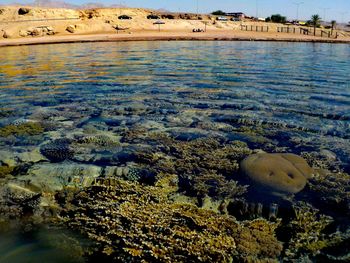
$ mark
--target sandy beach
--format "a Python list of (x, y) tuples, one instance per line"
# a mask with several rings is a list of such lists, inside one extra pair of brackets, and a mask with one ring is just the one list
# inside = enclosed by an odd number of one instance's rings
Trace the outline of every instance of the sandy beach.
[(177, 40), (206, 41), (211, 41), (215, 40), (222, 41), (270, 41), (293, 42), (308, 42), (331, 43), (350, 43), (350, 39), (326, 39), (317, 37), (297, 36), (292, 36), (285, 34), (276, 35), (263, 33), (255, 33), (255, 34), (244, 32), (220, 31), (214, 31), (205, 33), (173, 32), (136, 32), (131, 34), (127, 33), (113, 34), (102, 34), (76, 35), (54, 36), (49, 36), (21, 39), (12, 39), (0, 40), (0, 47), (7, 46), (32, 45), (41, 44), (69, 43), (90, 42), (102, 42), (125, 41), (173, 41)]
[[(292, 33), (285, 33), (279, 32), (282, 27), (286, 28), (285, 25), (272, 23), (245, 21), (215, 21), (215, 17), (208, 15), (201, 15), (201, 20), (197, 20), (189, 15), (185, 19), (179, 14), (173, 19), (161, 18), (163, 14), (157, 14), (165, 24), (157, 26), (154, 19), (146, 19), (149, 14), (156, 14), (154, 10), (125, 8), (81, 10), (38, 8), (28, 7), (28, 14), (22, 15), (17, 14), (20, 7), (0, 7), (0, 46), (31, 45), (35, 44), (110, 41), (150, 41), (157, 40), (161, 41), (180, 40), (219, 40), (266, 41), (307, 42), (338, 43), (350, 43), (350, 34), (343, 31), (334, 31), (332, 36), (321, 36), (321, 29), (317, 30), (314, 37), (311, 27), (309, 35), (300, 34), (300, 28), (293, 26), (289, 26)], [(128, 15), (131, 19), (122, 20), (117, 17), (121, 15)], [(242, 31), (242, 25), (254, 30), (252, 31)], [(262, 27), (269, 28), (268, 32), (260, 32)], [(192, 32), (193, 29), (202, 29), (206, 32)], [(259, 32), (255, 32), (258, 27)]]

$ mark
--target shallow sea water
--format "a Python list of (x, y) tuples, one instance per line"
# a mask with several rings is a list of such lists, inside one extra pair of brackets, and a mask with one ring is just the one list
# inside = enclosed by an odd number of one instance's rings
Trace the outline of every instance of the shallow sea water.
[[(93, 165), (104, 169), (108, 166), (123, 166), (133, 158), (133, 153), (154, 145), (144, 145), (133, 138), (133, 144), (124, 140), (128, 132), (141, 130), (141, 134), (155, 132), (164, 133), (180, 141), (190, 141), (200, 138), (214, 137), (224, 142), (239, 140), (246, 143), (251, 149), (261, 149), (268, 152), (288, 152), (298, 154), (313, 153), (316, 158), (333, 160), (335, 166), (350, 173), (350, 45), (254, 42), (151, 42), (62, 44), (37, 46), (7, 47), (0, 49), (0, 129), (8, 126), (19, 127), (24, 124), (41, 123), (45, 131), (32, 135), (0, 136), (0, 154), (0, 164), (11, 158), (21, 163), (21, 169), (15, 170), (17, 176), (25, 174), (33, 165), (45, 169), (59, 169), (60, 165), (67, 167), (78, 165)], [(90, 134), (106, 135), (110, 140), (96, 142), (100, 146), (113, 146), (97, 148), (78, 147), (70, 154), (71, 141), (78, 141), (80, 145), (91, 139)], [(7, 246), (18, 247), (18, 238), (6, 239)], [(34, 152), (40, 152), (49, 160), (41, 160), (39, 156), (27, 157)], [(66, 153), (64, 157), (52, 154), (52, 147)], [(114, 145), (113, 139), (120, 140), (125, 144)], [(48, 162), (55, 166), (45, 166)], [(16, 157), (9, 157), (9, 153)]]
[[(349, 165), (350, 147), (350, 68), (348, 61), (350, 50), (349, 45), (249, 42), (139, 42), (135, 43), (109, 43), (69, 44), (3, 48), (0, 57), (0, 107), (16, 112), (8, 118), (1, 118), (0, 125), (5, 125), (18, 119), (29, 119), (32, 114), (45, 108), (62, 110), (81, 109), (81, 119), (90, 117), (83, 111), (98, 113), (129, 106), (153, 108), (164, 113), (162, 117), (173, 115), (172, 111), (180, 115), (184, 111), (192, 110), (195, 117), (203, 121), (234, 123), (243, 120), (259, 123), (265, 123), (274, 127), (281, 127), (284, 133), (280, 138), (272, 138), (278, 146), (296, 147), (287, 139), (306, 140), (311, 149), (327, 149), (333, 152), (341, 159), (345, 166)], [(152, 114), (137, 117), (139, 122), (155, 119), (166, 127), (170, 125), (166, 119), (157, 118)], [(228, 137), (240, 136), (228, 133)], [(297, 148), (292, 151), (301, 151)]]

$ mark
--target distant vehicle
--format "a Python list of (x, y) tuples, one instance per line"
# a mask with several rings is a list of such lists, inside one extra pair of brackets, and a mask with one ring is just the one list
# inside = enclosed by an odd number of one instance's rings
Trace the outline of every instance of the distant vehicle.
[(160, 19), (160, 17), (156, 15), (150, 14), (152, 15), (148, 15), (147, 18), (148, 19)]
[(121, 15), (117, 17), (119, 18), (117, 19), (124, 20), (128, 20), (133, 18), (127, 15)]
[(232, 16), (232, 17), (241, 19), (241, 20), (245, 18), (247, 16), (242, 12), (229, 12), (231, 13), (226, 13), (227, 16)]
[(306, 22), (294, 20), (295, 21), (291, 21), (292, 24), (298, 26), (305, 26), (306, 24)]
[(227, 17), (220, 16), (215, 19), (218, 21), (228, 21)]
[(241, 21), (241, 19), (240, 18), (236, 18), (234, 17), (229, 20), (234, 21)]

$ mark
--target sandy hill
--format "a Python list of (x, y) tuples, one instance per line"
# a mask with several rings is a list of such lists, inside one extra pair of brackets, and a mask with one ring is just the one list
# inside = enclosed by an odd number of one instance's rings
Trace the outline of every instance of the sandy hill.
[[(208, 22), (207, 28), (218, 29), (223, 28), (230, 29), (234, 26), (238, 28), (238, 24), (233, 22), (225, 23), (214, 23), (210, 19), (216, 19), (202, 15), (202, 20), (196, 20), (195, 14), (175, 14), (165, 13), (155, 10), (136, 8), (98, 8), (81, 10), (60, 8), (44, 8), (32, 7), (12, 6), (10, 7), (0, 7), (0, 30), (2, 30), (4, 37), (9, 38), (25, 37), (27, 32), (32, 32), (36, 28), (49, 27), (53, 30), (55, 34), (73, 34), (67, 31), (67, 27), (71, 26), (74, 34), (111, 33), (117, 33), (115, 28), (128, 29), (133, 32), (140, 31), (153, 31), (158, 29), (158, 26), (153, 24), (156, 20), (152, 19), (147, 19), (147, 16), (151, 14), (158, 15), (166, 23), (161, 26), (162, 30), (179, 31), (183, 30), (190, 31), (194, 28), (204, 28), (204, 20)], [(117, 18), (122, 15), (126, 15), (132, 18), (123, 20)], [(173, 16), (173, 19), (169, 19), (168, 15)], [(42, 34), (35, 32), (34, 36)], [(33, 36), (33, 32), (27, 35)]]
[[(215, 16), (201, 14), (198, 18), (196, 14), (175, 13), (171, 13), (163, 11), (137, 8), (104, 8), (82, 9), (56, 8), (44, 8), (27, 6), (0, 6), (0, 39), (5, 38), (13, 38), (34, 37), (50, 35), (76, 35), (99, 34), (103, 33), (108, 34), (114, 34), (121, 31), (129, 33), (150, 31), (155, 32), (160, 28), (153, 23), (158, 19), (148, 19), (147, 16), (152, 14), (158, 16), (165, 24), (160, 25), (162, 32), (192, 32), (193, 28), (207, 29), (208, 31), (227, 31), (240, 30), (241, 22), (237, 22), (229, 21), (225, 22), (215, 21)], [(244, 25), (250, 25), (269, 26), (269, 32), (277, 32), (277, 27), (282, 25), (269, 23), (244, 21)], [(118, 19), (122, 15), (128, 16), (132, 19)], [(248, 34), (255, 34), (255, 32), (251, 32)]]

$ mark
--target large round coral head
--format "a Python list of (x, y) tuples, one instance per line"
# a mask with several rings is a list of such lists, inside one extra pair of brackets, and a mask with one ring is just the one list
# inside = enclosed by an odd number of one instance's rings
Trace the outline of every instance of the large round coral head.
[(260, 187), (260, 190), (266, 190), (279, 193), (294, 194), (300, 192), (305, 186), (307, 182), (307, 179), (311, 177), (313, 171), (312, 169), (303, 158), (294, 154), (282, 153), (269, 154), (267, 153), (260, 153), (249, 156), (241, 162), (241, 169), (244, 175), (250, 178), (257, 187)]

